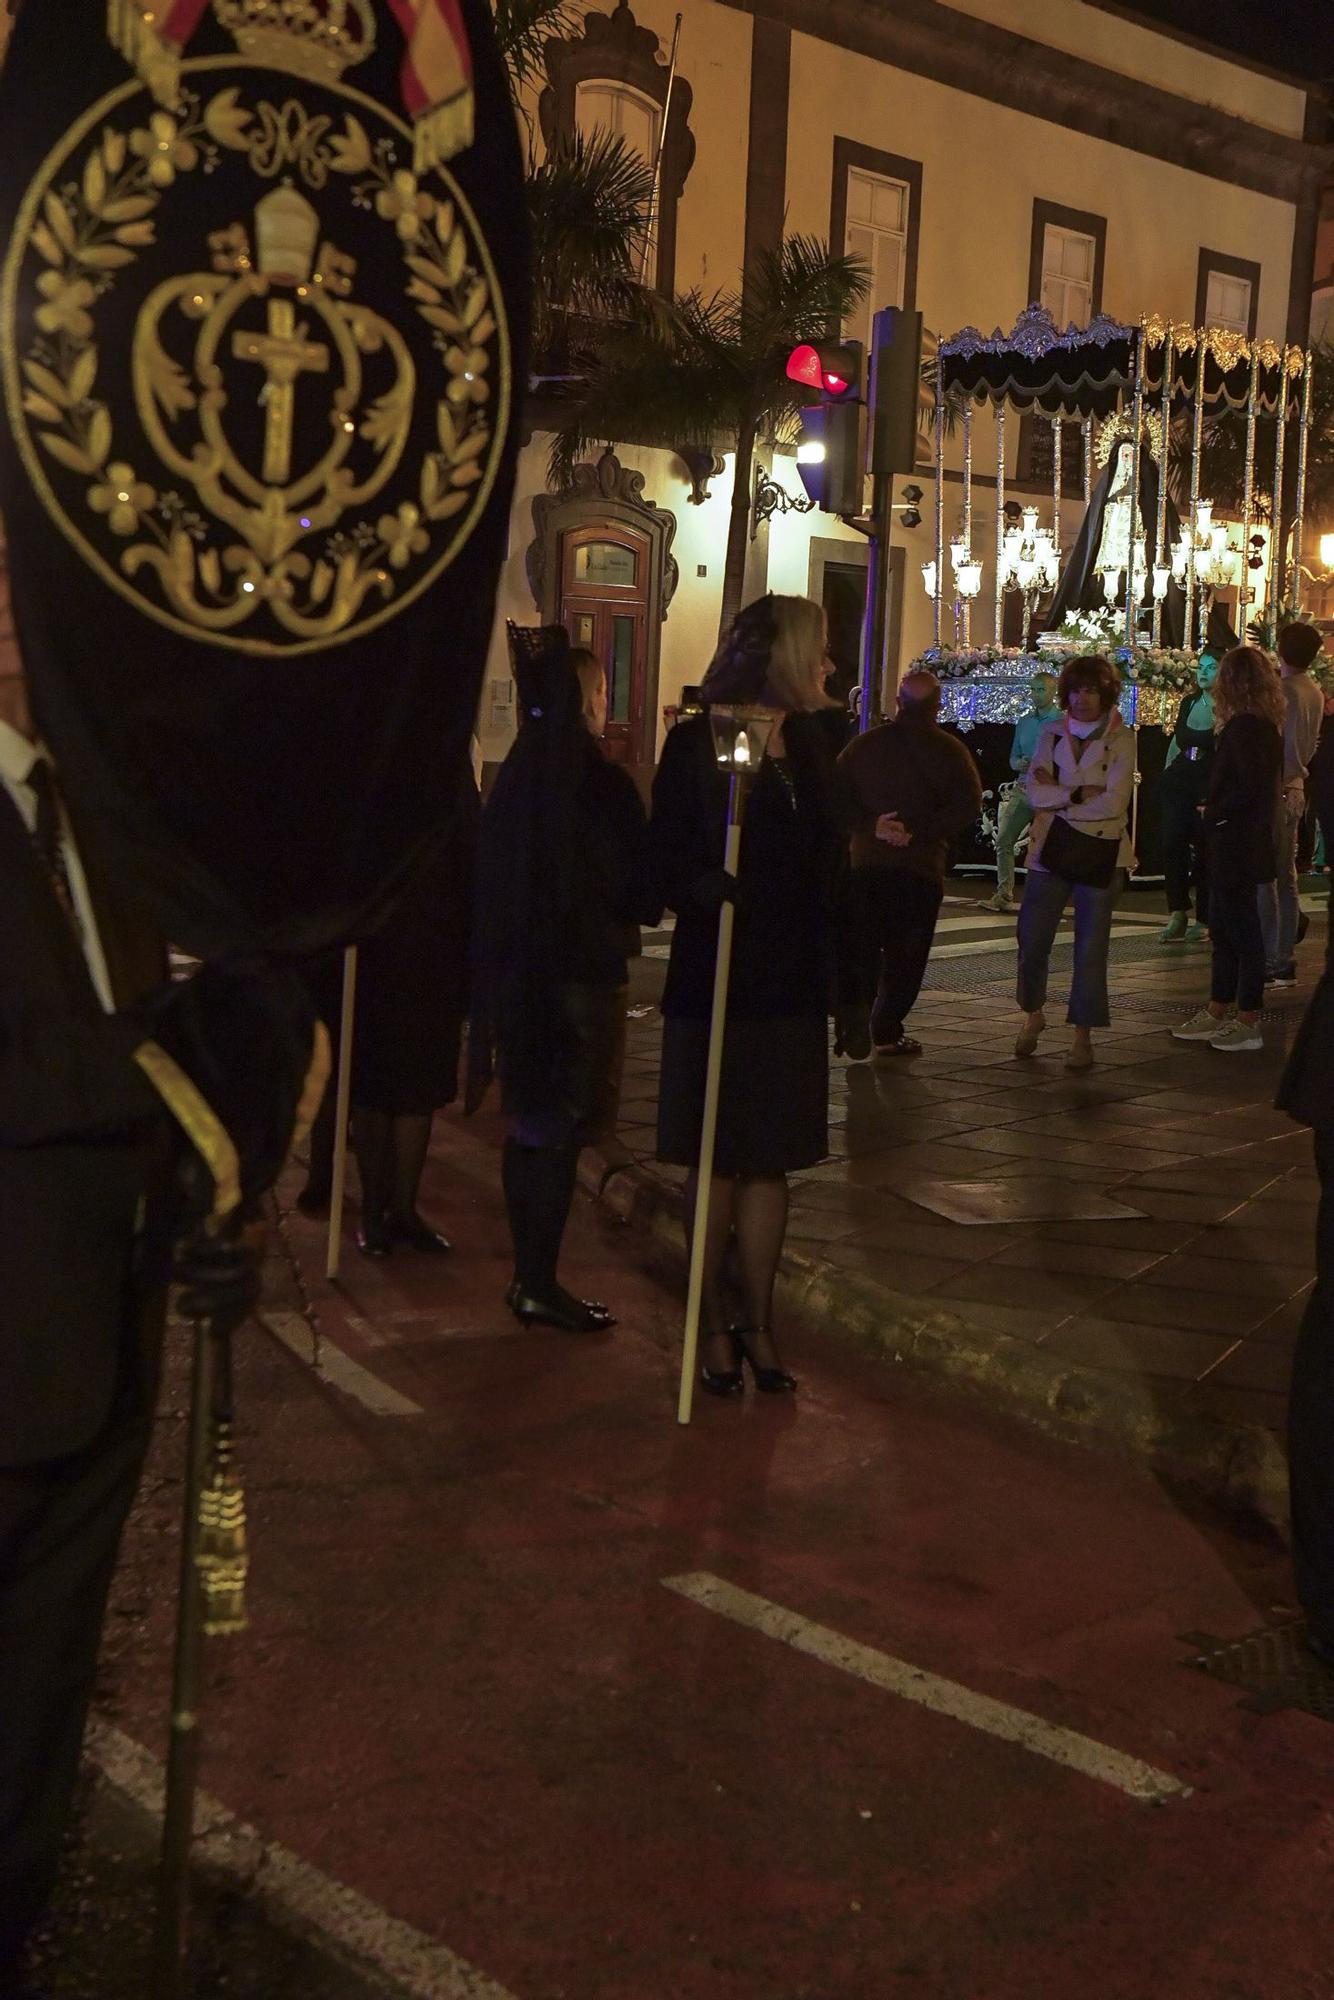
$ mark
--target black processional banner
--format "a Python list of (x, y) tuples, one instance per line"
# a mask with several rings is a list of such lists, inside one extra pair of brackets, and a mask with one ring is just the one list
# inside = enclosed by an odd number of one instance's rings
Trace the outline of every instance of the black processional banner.
[(522, 178), (514, 115), (482, 0), (159, 0), (157, 16), (117, 0), (23, 0), (0, 86), (4, 163), (0, 346), (4, 391), (0, 479), (17, 627), (36, 715), (72, 786), (134, 868), (170, 936), (203, 956), (251, 948), (308, 952), (361, 931), (450, 815), (466, 759), (506, 536), (527, 283)]

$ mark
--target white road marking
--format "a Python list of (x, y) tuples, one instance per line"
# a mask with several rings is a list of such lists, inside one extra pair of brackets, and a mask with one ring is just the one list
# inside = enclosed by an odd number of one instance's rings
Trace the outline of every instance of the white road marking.
[(913, 1703), (993, 1735), (1117, 1789), (1134, 1799), (1153, 1802), (1190, 1795), (1191, 1788), (1166, 1772), (1084, 1736), (862, 1644), (786, 1608), (705, 1572), (663, 1578), (664, 1586), (707, 1609)]
[[(393, 1990), (413, 2000), (515, 2000), (511, 1993), (446, 1948), (307, 1863), (281, 1844), (269, 1841), (207, 1793), (196, 1798), (194, 1852), (199, 1859), (228, 1877), (280, 1924), (346, 1954), (376, 1974), (393, 1982)], [(109, 1783), (155, 1817), (161, 1817), (165, 1773), (163, 1765), (144, 1748), (113, 1726), (93, 1721), (85, 1737), (85, 1754)]]
[[(410, 1417), (424, 1415), (423, 1407), (385, 1382), (346, 1353), (322, 1333), (319, 1344), (319, 1373), (338, 1389), (355, 1399), (374, 1414), (389, 1417)], [(315, 1359), (313, 1335), (310, 1326), (300, 1314), (276, 1311), (263, 1313), (264, 1322), (292, 1353), (312, 1367)]]

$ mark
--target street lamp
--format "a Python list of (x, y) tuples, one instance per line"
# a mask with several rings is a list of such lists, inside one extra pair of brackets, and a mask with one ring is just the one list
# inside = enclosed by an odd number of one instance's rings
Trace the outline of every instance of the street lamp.
[[(731, 896), (724, 896), (720, 908), (690, 1260), (682, 1367), (678, 1399), (678, 1423), (689, 1424), (692, 1411), (722, 1067), (735, 912)], [(777, 714), (770, 708), (714, 704), (707, 709), (715, 759), (729, 781), (723, 869), (734, 891), (737, 876), (744, 806), (748, 789), (764, 758)]]

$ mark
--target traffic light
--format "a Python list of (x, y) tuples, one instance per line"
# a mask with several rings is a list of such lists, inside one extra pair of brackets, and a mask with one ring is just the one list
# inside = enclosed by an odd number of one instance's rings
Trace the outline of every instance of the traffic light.
[(864, 350), (858, 341), (800, 344), (789, 356), (786, 371), (789, 378), (819, 398), (801, 411), (797, 450), (797, 469), (808, 496), (825, 511), (850, 520), (862, 514), (866, 449), (866, 408), (863, 400)]

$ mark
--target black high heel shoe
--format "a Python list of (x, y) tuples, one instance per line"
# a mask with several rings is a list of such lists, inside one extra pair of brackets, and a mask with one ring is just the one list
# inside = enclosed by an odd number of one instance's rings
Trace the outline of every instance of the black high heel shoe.
[(740, 1396), (744, 1389), (741, 1346), (733, 1332), (727, 1336), (731, 1343), (734, 1364), (732, 1368), (724, 1370), (713, 1370), (703, 1363), (700, 1368), (700, 1385), (707, 1393), (720, 1397)]
[(365, 1213), (356, 1236), (358, 1250), (367, 1258), (378, 1259), (389, 1256), (392, 1246), (386, 1219), (382, 1214)]
[(739, 1354), (750, 1367), (756, 1389), (767, 1394), (781, 1394), (794, 1392), (798, 1386), (796, 1378), (780, 1365), (767, 1365), (757, 1361), (752, 1345), (752, 1338), (764, 1330), (752, 1327), (737, 1327), (730, 1330), (732, 1339)]
[(618, 1323), (607, 1306), (600, 1302), (582, 1300), (558, 1287), (547, 1297), (528, 1292), (516, 1279), (508, 1288), (505, 1297), (506, 1305), (523, 1326), (544, 1326), (571, 1332), (598, 1332), (610, 1330)]

